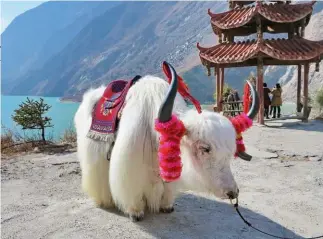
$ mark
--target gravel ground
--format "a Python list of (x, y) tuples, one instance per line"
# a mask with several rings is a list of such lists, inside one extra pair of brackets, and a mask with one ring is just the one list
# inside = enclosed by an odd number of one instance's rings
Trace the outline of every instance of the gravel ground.
[[(13, 157), (9, 159), (2, 159), (1, 170), (1, 238), (79, 238), (221, 238), (225, 239), (234, 238), (271, 238), (249, 228), (243, 223), (230, 204), (226, 201), (221, 201), (209, 196), (195, 194), (190, 192), (177, 199), (174, 212), (170, 214), (151, 214), (146, 216), (144, 221), (137, 223), (132, 222), (116, 210), (106, 211), (95, 207), (91, 200), (83, 194), (80, 187), (81, 173), (75, 153), (49, 155), (43, 154), (32, 154)], [(321, 204), (323, 200), (323, 151), (322, 147), (323, 137), (323, 123), (318, 121), (307, 124), (286, 121), (273, 123), (267, 127), (256, 126), (244, 135), (248, 152), (255, 156), (250, 163), (238, 159), (233, 161), (232, 167), (241, 191), (240, 202), (241, 212), (253, 225), (272, 233), (282, 236), (299, 238), (323, 234), (323, 208)]]

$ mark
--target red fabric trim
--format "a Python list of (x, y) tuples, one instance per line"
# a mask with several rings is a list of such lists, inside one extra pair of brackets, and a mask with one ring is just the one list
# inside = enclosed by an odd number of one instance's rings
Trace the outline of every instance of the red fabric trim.
[[(193, 97), (189, 92), (189, 89), (182, 78), (183, 77), (181, 77), (177, 75), (178, 79), (178, 91), (182, 96), (184, 98), (191, 101), (192, 103), (195, 107), (199, 114), (200, 113), (202, 112), (201, 107), (201, 106), (198, 100)], [(168, 82), (171, 83), (171, 73), (166, 63), (163, 63), (163, 66), (162, 66), (164, 73), (168, 79)]]
[(249, 106), (251, 101), (249, 100), (251, 100), (250, 95), (250, 87), (248, 83), (245, 83), (244, 89), (243, 100), (243, 111), (246, 115), (249, 110)]

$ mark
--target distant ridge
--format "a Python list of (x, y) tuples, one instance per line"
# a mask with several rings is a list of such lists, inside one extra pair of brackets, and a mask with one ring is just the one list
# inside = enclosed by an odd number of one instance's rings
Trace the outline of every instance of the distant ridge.
[[(212, 75), (208, 78), (205, 68), (201, 65), (196, 47), (198, 41), (204, 46), (210, 46), (216, 44), (216, 37), (212, 31), (207, 11), (208, 7), (213, 12), (221, 12), (227, 10), (228, 6), (227, 1), (206, 2), (136, 2), (132, 1), (102, 2), (58, 2), (54, 1), (45, 3), (17, 17), (7, 28), (2, 35), (2, 92), (8, 95), (28, 95), (61, 97), (62, 101), (79, 101), (82, 95), (87, 89), (101, 85), (106, 85), (112, 80), (123, 78), (128, 79), (137, 74), (143, 75), (152, 74), (163, 77), (161, 66), (161, 61), (166, 60), (173, 64), (188, 84), (193, 95), (203, 103), (213, 103), (214, 85), (215, 77), (212, 69)], [(294, 68), (282, 67), (266, 67), (265, 74), (265, 80), (270, 87), (279, 81), (289, 86), (283, 91), (288, 95), (288, 91), (294, 92), (293, 84)], [(225, 70), (225, 82), (241, 92), (245, 80), (252, 71), (256, 73), (256, 67), (234, 68)], [(317, 2), (311, 20), (314, 24), (310, 23), (307, 31), (322, 36), (322, 10), (323, 6), (322, 2)], [(314, 74), (312, 68), (310, 75), (313, 88), (318, 85), (323, 77), (321, 66), (320, 72)]]

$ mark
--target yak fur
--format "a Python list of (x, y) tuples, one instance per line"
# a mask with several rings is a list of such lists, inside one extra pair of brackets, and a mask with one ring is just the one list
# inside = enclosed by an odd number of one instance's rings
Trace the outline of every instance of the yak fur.
[[(182, 120), (187, 130), (187, 134), (183, 138), (181, 142), (181, 153), (183, 168), (180, 180), (170, 183), (164, 183), (159, 176), (159, 171), (157, 154), (158, 150), (158, 134), (154, 128), (154, 123), (161, 105), (167, 93), (169, 85), (166, 81), (160, 78), (148, 75), (142, 78), (131, 87), (127, 95), (114, 146), (106, 142), (94, 140), (86, 137), (91, 125), (92, 109), (105, 90), (104, 85), (96, 89), (91, 89), (86, 92), (75, 116), (75, 124), (77, 135), (77, 153), (82, 172), (82, 189), (94, 200), (98, 206), (106, 208), (116, 207), (132, 218), (138, 220), (142, 219), (146, 207), (152, 212), (172, 212), (174, 200), (179, 192), (185, 190), (191, 190), (209, 193), (221, 198), (227, 198), (228, 191), (239, 192), (230, 168), (230, 161), (236, 149), (236, 133), (229, 119), (217, 113), (204, 111), (200, 114), (194, 109), (189, 108), (181, 95), (177, 93), (174, 104), (173, 113)], [(107, 156), (111, 149), (111, 157), (108, 161)]]

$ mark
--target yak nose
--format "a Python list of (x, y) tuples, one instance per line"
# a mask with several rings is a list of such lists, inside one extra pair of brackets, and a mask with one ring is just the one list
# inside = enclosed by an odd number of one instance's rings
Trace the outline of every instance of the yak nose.
[(236, 192), (232, 191), (229, 191), (227, 194), (228, 198), (230, 199), (234, 199), (238, 197), (239, 193), (239, 189), (238, 188)]

